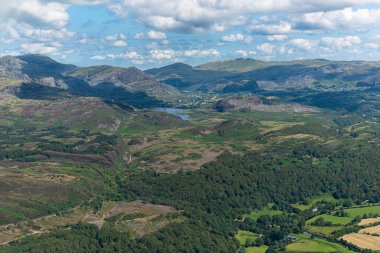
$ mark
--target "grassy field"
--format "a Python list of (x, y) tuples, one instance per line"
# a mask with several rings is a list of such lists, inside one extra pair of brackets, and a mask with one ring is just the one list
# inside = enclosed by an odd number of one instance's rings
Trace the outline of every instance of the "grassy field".
[(367, 206), (357, 207), (346, 209), (345, 210), (349, 215), (351, 217), (362, 216), (366, 214), (379, 214), (380, 216), (380, 205), (377, 205), (373, 206)]
[[(353, 219), (358, 216), (373, 214), (380, 214), (380, 205), (374, 205), (372, 206), (359, 206), (348, 208), (343, 210), (348, 214), (348, 217), (339, 217), (329, 214), (324, 214), (316, 216), (312, 218), (306, 222), (306, 229), (312, 233), (331, 237), (334, 231), (340, 230), (349, 225)], [(319, 218), (323, 218), (324, 220), (333, 224), (333, 226), (314, 226), (310, 224), (315, 221)], [(365, 219), (357, 225), (369, 225), (380, 220), (377, 218), (373, 218), (371, 219)]]
[(292, 206), (302, 211), (310, 208), (316, 203), (318, 202), (325, 201), (333, 203), (335, 203), (339, 200), (337, 200), (330, 195), (320, 195), (322, 196), (313, 197), (315, 198), (310, 198), (306, 199), (307, 203), (308, 203), (307, 205), (301, 204), (293, 204)]
[(245, 253), (265, 253), (266, 251), (269, 247), (264, 245), (265, 246), (257, 247), (250, 247), (245, 249)]
[(334, 225), (345, 225), (349, 224), (352, 220), (352, 217), (340, 217), (332, 215), (326, 214), (321, 214), (323, 215), (319, 215), (307, 221), (307, 224), (311, 224), (312, 223), (319, 218), (323, 218), (326, 221), (330, 222)]
[(244, 246), (246, 242), (247, 239), (250, 239), (255, 240), (257, 237), (254, 236), (255, 234), (249, 231), (247, 231), (239, 230), (237, 234), (236, 233), (235, 237), (240, 243), (240, 245)]
[(327, 236), (331, 236), (333, 232), (344, 228), (344, 226), (316, 226), (306, 225), (307, 230), (312, 233)]
[(255, 220), (259, 218), (261, 216), (265, 215), (272, 216), (282, 214), (283, 212), (279, 210), (258, 210), (254, 211), (249, 214), (244, 215), (244, 217), (249, 218)]
[(349, 253), (353, 252), (336, 243), (331, 242), (321, 239), (317, 238), (311, 239), (308, 235), (298, 234), (295, 236), (299, 239), (298, 240), (286, 246), (286, 251), (284, 252), (291, 253), (302, 252), (307, 253), (305, 252), (326, 253), (337, 253), (335, 252), (344, 253)]

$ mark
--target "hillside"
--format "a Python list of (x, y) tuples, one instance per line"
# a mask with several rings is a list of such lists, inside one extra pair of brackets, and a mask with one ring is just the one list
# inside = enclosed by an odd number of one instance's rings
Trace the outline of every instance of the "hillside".
[[(95, 66), (83, 68), (58, 63), (44, 56), (1, 57), (0, 88), (0, 253), (39, 252), (111, 252), (247, 252), (259, 250), (273, 252), (359, 252), (362, 241), (380, 242), (377, 236), (365, 235), (360, 231), (377, 231), (376, 225), (361, 226), (360, 218), (379, 220), (376, 213), (379, 203), (380, 98), (378, 84), (369, 85), (363, 80), (377, 80), (377, 62), (332, 62), (328, 61), (266, 62), (240, 59), (194, 67), (180, 63), (144, 72), (132, 67)], [(304, 86), (303, 76), (312, 75), (328, 80), (337, 87)], [(272, 74), (277, 85), (262, 87)], [(175, 104), (176, 108), (151, 108)], [(301, 233), (313, 233), (312, 237)], [(351, 244), (339, 238), (346, 238)]]
[(130, 104), (140, 108), (157, 106), (175, 101), (180, 95), (173, 87), (157, 82), (155, 79), (136, 68), (119, 68), (108, 66), (97, 66), (85, 68), (80, 68), (73, 65), (68, 65), (59, 63), (45, 56), (39, 55), (26, 55), (16, 57), (6, 56), (0, 58), (0, 77), (18, 80), (25, 84), (30, 83), (37, 84), (43, 86), (65, 90), (76, 93), (80, 95), (93, 96), (117, 100), (123, 103)]
[(314, 60), (280, 61), (264, 61), (240, 58), (239, 59), (207, 63), (203, 65), (195, 67), (186, 66), (182, 64), (174, 64), (158, 69), (147, 70), (146, 72), (152, 74), (161, 81), (170, 85), (191, 90), (206, 91), (218, 91), (222, 92), (224, 88), (233, 85), (240, 85), (248, 80), (257, 82), (262, 90), (277, 90), (304, 89), (306, 88), (318, 90), (354, 90), (372, 87), (380, 84), (380, 62), (374, 62), (354, 61), (348, 62), (340, 61)]

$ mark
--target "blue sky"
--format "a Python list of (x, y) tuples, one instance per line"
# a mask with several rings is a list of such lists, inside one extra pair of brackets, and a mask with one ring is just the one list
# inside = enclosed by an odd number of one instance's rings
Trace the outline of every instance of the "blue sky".
[(171, 0), (60, 0), (53, 1), (40, 0), (14, 0), (3, 3), (0, 12), (0, 55), (17, 55), (31, 53), (37, 53), (47, 55), (59, 61), (83, 66), (105, 64), (124, 66), (135, 66), (142, 69), (161, 66), (179, 61), (194, 65), (207, 62), (242, 57), (269, 60), (293, 60), (309, 58), (321, 58), (339, 60), (380, 60), (380, 0), (332, 0), (328, 1), (306, 0)]

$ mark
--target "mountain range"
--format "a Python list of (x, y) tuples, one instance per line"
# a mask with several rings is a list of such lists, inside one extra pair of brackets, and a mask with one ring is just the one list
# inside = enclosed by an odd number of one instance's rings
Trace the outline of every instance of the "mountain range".
[(193, 101), (194, 92), (198, 94), (262, 93), (297, 91), (307, 90), (318, 92), (330, 92), (355, 91), (378, 89), (380, 82), (380, 62), (352, 61), (330, 61), (322, 59), (289, 61), (263, 61), (252, 59), (239, 59), (207, 63), (199, 66), (193, 67), (183, 63), (177, 63), (162, 67), (143, 71), (133, 67), (124, 68), (105, 65), (84, 67), (60, 63), (46, 56), (40, 55), (24, 55), (15, 57), (11, 56), (0, 57), (0, 87), (3, 94), (12, 94), (22, 98), (49, 98), (73, 95), (97, 97), (109, 99), (138, 108), (147, 108), (163, 106), (179, 106), (178, 101)]

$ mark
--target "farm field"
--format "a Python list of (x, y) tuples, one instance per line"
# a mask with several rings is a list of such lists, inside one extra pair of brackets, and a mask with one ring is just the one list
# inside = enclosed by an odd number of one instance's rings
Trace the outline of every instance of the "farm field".
[(360, 226), (365, 226), (370, 225), (374, 223), (380, 222), (380, 217), (376, 217), (378, 218), (371, 218), (363, 219), (357, 224)]
[(357, 233), (352, 233), (342, 236), (341, 238), (357, 246), (362, 249), (380, 250), (380, 237)]
[(306, 229), (311, 233), (320, 235), (327, 236), (327, 237), (332, 236), (333, 232), (337, 231), (344, 228), (344, 226), (316, 226), (306, 225)]
[[(306, 223), (306, 229), (312, 233), (313, 233), (329, 237), (333, 236), (334, 232), (342, 229), (350, 225), (354, 225), (354, 224), (351, 224), (352, 220), (356, 217), (360, 216), (361, 217), (365, 215), (376, 215), (379, 211), (379, 205), (375, 204), (372, 206), (365, 205), (361, 206), (357, 206), (349, 208), (345, 208), (344, 211), (349, 217), (341, 217), (335, 216), (331, 214), (324, 214), (316, 216), (310, 219)], [(359, 223), (355, 224), (359, 226), (367, 226), (373, 223), (380, 221), (380, 218), (368, 218), (366, 219), (362, 219)], [(320, 218), (324, 218), (322, 219), (326, 222), (331, 222), (332, 226), (316, 226), (311, 224)]]
[(346, 209), (345, 210), (349, 215), (351, 217), (362, 216), (366, 214), (379, 214), (380, 216), (380, 205), (376, 205), (372, 206), (367, 206), (357, 207)]
[(342, 253), (352, 253), (353, 251), (348, 250), (344, 247), (342, 245), (317, 238), (311, 239), (309, 236), (301, 234), (296, 234), (298, 235), (294, 235), (298, 238), (298, 240), (286, 246), (286, 251), (284, 252), (291, 253), (301, 252), (320, 253), (333, 253), (337, 252)]
[(369, 227), (359, 230), (359, 233), (377, 234), (379, 234), (380, 236), (380, 225), (375, 226)]
[(319, 218), (323, 218), (325, 221), (330, 222), (334, 225), (345, 225), (349, 224), (352, 220), (352, 218), (350, 217), (340, 217), (332, 215), (326, 214), (321, 214), (323, 215), (319, 215), (307, 221), (307, 224), (310, 224)]

